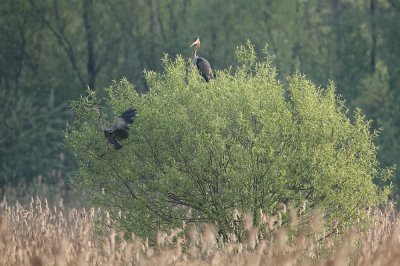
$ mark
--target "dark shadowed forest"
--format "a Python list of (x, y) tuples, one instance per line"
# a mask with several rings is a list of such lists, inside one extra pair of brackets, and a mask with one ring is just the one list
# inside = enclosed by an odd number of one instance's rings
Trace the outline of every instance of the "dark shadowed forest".
[[(113, 80), (119, 80), (124, 77), (135, 85), (140, 92), (146, 92), (148, 88), (143, 76), (143, 70), (161, 71), (161, 58), (165, 52), (172, 57), (179, 54), (188, 59), (191, 54), (190, 44), (195, 36), (200, 36), (202, 41), (201, 55), (205, 56), (216, 70), (223, 69), (235, 64), (235, 48), (249, 40), (256, 46), (256, 53), (261, 55), (261, 50), (268, 42), (268, 48), (280, 80), (285, 84), (287, 75), (299, 72), (304, 74), (317, 85), (326, 86), (331, 79), (336, 85), (337, 91), (350, 109), (361, 108), (367, 118), (372, 120), (372, 129), (383, 130), (375, 141), (379, 147), (378, 156), (382, 167), (395, 165), (399, 162), (400, 121), (398, 116), (400, 95), (400, 34), (400, 1), (396, 0), (278, 0), (229, 1), (217, 0), (122, 0), (110, 1), (76, 0), (72, 1), (54, 0), (3, 0), (0, 6), (0, 186), (4, 190), (32, 193), (45, 190), (50, 194), (68, 193), (68, 184), (78, 169), (63, 142), (65, 124), (73, 116), (68, 106), (69, 101), (77, 99), (89, 88), (101, 96)], [(395, 184), (393, 196), (397, 197), (398, 189)], [(392, 179), (396, 185), (400, 182), (396, 176)]]

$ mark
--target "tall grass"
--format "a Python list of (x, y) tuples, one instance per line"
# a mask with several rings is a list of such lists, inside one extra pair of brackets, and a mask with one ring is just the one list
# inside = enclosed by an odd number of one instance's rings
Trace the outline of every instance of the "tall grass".
[[(107, 212), (97, 209), (65, 209), (62, 202), (57, 206), (49, 206), (46, 199), (35, 198), (26, 206), (16, 203), (10, 207), (5, 199), (0, 203), (0, 265), (397, 265), (400, 261), (400, 219), (392, 205), (384, 211), (376, 210), (367, 210), (370, 217), (370, 225), (364, 230), (351, 229), (346, 232), (340, 232), (336, 224), (332, 224), (332, 233), (328, 234), (322, 226), (321, 215), (315, 212), (312, 218), (305, 224), (298, 210), (292, 210), (290, 223), (281, 225), (279, 219), (280, 212), (286, 211), (286, 206), (281, 205), (276, 217), (261, 216), (263, 220), (257, 228), (253, 225), (251, 217), (237, 212), (233, 214), (235, 219), (246, 231), (241, 237), (233, 233), (225, 240), (218, 235), (216, 226), (210, 224), (198, 225), (190, 224), (165, 232), (158, 232), (154, 242), (136, 237), (134, 234), (127, 236), (114, 230), (114, 225)], [(262, 237), (266, 233), (260, 234), (263, 230), (269, 233), (269, 238)]]

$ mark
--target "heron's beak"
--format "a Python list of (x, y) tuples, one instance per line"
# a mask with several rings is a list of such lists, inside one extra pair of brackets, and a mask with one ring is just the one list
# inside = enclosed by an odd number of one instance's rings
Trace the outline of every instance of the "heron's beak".
[(191, 47), (194, 45), (198, 44), (201, 42), (198, 40), (194, 41), (190, 46)]

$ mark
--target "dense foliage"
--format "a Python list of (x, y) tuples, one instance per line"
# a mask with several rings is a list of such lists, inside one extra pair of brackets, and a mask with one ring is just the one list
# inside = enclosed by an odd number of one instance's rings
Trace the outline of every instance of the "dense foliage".
[[(185, 222), (215, 222), (222, 233), (232, 230), (232, 214), (235, 210), (252, 213), (254, 221), (259, 221), (260, 209), (265, 213), (272, 214), (280, 203), (299, 205), (305, 203), (313, 209), (318, 208), (327, 214), (325, 218), (329, 224), (336, 220), (343, 228), (363, 218), (365, 208), (383, 202), (388, 191), (383, 191), (373, 184), (373, 179), (387, 179), (391, 173), (380, 169), (376, 156), (376, 147), (373, 142), (375, 135), (370, 133), (369, 124), (357, 110), (352, 122), (342, 101), (337, 98), (333, 84), (322, 90), (301, 75), (290, 76), (285, 85), (280, 82), (268, 56), (263, 62), (256, 63), (254, 48), (250, 43), (237, 49), (239, 67), (218, 72), (217, 79), (209, 83), (204, 82), (194, 67), (179, 56), (174, 62), (165, 57), (163, 61), (164, 72), (160, 73), (148, 71), (145, 75), (150, 91), (143, 95), (138, 94), (132, 85), (126, 80), (116, 83), (107, 89), (108, 97), (100, 100), (94, 92), (72, 103), (76, 118), (69, 126), (65, 140), (79, 163), (79, 175), (76, 181), (88, 188), (95, 203), (101, 206), (107, 206), (125, 230), (133, 230), (139, 234), (148, 235), (158, 229), (167, 229)], [(124, 149), (117, 151), (107, 144), (98, 124), (98, 114), (93, 107), (100, 103), (111, 107), (113, 113), (108, 116), (107, 123), (111, 123), (116, 116), (128, 107), (135, 107), (140, 115), (131, 126), (129, 140), (123, 141)]]

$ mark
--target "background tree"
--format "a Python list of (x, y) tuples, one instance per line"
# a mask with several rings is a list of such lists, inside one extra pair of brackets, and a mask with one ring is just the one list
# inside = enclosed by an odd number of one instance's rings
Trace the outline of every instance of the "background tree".
[(24, 96), (21, 92), (9, 92), (0, 88), (0, 106), (2, 106), (2, 111), (0, 114), (0, 173), (0, 188), (7, 184), (9, 186), (15, 186), (21, 183), (25, 182), (29, 183), (36, 176), (41, 175), (45, 177), (50, 176), (54, 178), (45, 180), (55, 183), (62, 177), (61, 170), (65, 173), (71, 173), (74, 164), (69, 155), (65, 150), (62, 142), (63, 136), (62, 131), (64, 128), (66, 119), (69, 117), (69, 113), (65, 105), (55, 105), (54, 100), (54, 93), (47, 99), (28, 97)]

